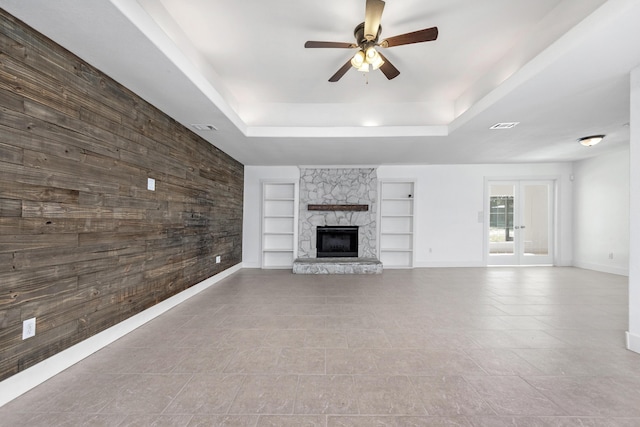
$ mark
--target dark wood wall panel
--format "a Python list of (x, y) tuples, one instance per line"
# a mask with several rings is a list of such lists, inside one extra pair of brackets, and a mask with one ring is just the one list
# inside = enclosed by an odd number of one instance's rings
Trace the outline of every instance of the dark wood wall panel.
[[(111, 79), (0, 9), (0, 380), (29, 367), (209, 277), (241, 262), (243, 166)], [(22, 320), (37, 317), (37, 336), (22, 341)], [(146, 190), (147, 177), (156, 178), (156, 192)], [(215, 256), (221, 256), (221, 264), (215, 264)]]

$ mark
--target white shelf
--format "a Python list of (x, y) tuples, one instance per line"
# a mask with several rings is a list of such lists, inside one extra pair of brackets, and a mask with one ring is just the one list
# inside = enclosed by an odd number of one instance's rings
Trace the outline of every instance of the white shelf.
[(381, 181), (380, 188), (381, 198), (379, 240), (380, 249), (379, 253), (380, 259), (386, 268), (409, 268), (413, 267), (414, 227), (414, 217), (415, 183), (411, 181)]
[(291, 268), (296, 254), (297, 238), (297, 182), (268, 182), (263, 182), (262, 203), (262, 268)]

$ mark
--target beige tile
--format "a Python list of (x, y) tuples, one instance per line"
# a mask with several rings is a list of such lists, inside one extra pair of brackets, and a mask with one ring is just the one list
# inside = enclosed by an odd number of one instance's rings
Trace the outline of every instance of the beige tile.
[(352, 376), (342, 375), (335, 376), (329, 375), (304, 375), (299, 378), (294, 412), (298, 414), (358, 414), (358, 407), (355, 392), (355, 383)]
[(352, 316), (326, 316), (326, 329), (378, 329), (380, 326), (376, 319), (376, 317), (372, 315)]
[(288, 416), (278, 415), (261, 415), (258, 420), (257, 427), (326, 427), (326, 416), (302, 416), (292, 415)]
[[(97, 413), (117, 397), (121, 386), (121, 382), (125, 380), (126, 375), (118, 374), (98, 374), (69, 370), (49, 380), (40, 387), (41, 393), (29, 393), (24, 399), (26, 405), (16, 408), (18, 412), (56, 412)], [(5, 405), (7, 409), (14, 405), (19, 405), (22, 398)], [(66, 390), (61, 394), (60, 389)]]
[(473, 387), (483, 400), (490, 404), (497, 414), (502, 415), (567, 415), (561, 408), (522, 378), (514, 376), (490, 377), (467, 377), (465, 378)]
[(247, 376), (241, 386), (229, 411), (230, 414), (292, 414), (293, 412), (296, 393), (296, 388), (298, 381), (298, 375), (254, 375), (252, 376)]
[(558, 404), (567, 413), (583, 416), (626, 417), (640, 417), (640, 377), (627, 376), (623, 377), (576, 376), (572, 377), (529, 377), (525, 379), (541, 393)]
[(315, 374), (325, 374), (325, 349), (293, 348), (282, 348), (279, 353), (275, 370), (280, 373)]
[(304, 342), (304, 347), (319, 348), (348, 348), (347, 331), (320, 329), (317, 330), (309, 330), (305, 331)]
[(2, 418), (2, 425), (11, 426), (47, 427), (58, 426), (67, 426), (71, 427), (78, 426), (106, 427), (119, 426), (127, 416), (123, 414), (85, 414), (73, 412), (50, 412), (32, 415), (26, 420)]
[(179, 374), (133, 374), (123, 376), (118, 392), (113, 400), (104, 407), (100, 412), (106, 414), (134, 414), (157, 413), (162, 412), (180, 391), (191, 377), (191, 375)]
[(434, 351), (394, 349), (379, 349), (373, 351), (376, 358), (376, 362), (379, 372), (386, 373), (393, 373), (411, 375), (487, 375), (472, 359), (462, 352), (444, 351)]
[(505, 375), (510, 376), (517, 375), (521, 376), (532, 375), (543, 375), (544, 373), (518, 355), (514, 350), (504, 349), (467, 349), (466, 354), (489, 375)]
[(187, 426), (190, 427), (209, 427), (213, 426), (220, 427), (255, 427), (258, 420), (258, 415), (194, 415)]
[(202, 347), (189, 350), (185, 356), (181, 359), (179, 364), (174, 368), (173, 372), (178, 373), (207, 373), (222, 372), (229, 362), (236, 354), (237, 350), (233, 348), (217, 348)]
[(198, 374), (193, 376), (177, 395), (164, 411), (164, 413), (191, 414), (225, 414), (231, 405), (236, 394), (245, 377), (241, 375), (207, 374)]
[(294, 315), (290, 316), (275, 316), (274, 321), (274, 328), (279, 329), (322, 329), (326, 328), (326, 320), (325, 316), (315, 316)]
[(380, 329), (350, 329), (345, 331), (346, 336), (349, 348), (366, 348), (370, 349), (383, 348), (390, 348), (391, 345), (384, 330)]
[(328, 427), (428, 427), (473, 427), (465, 417), (438, 417), (416, 416), (329, 416), (327, 422)]
[(470, 419), (474, 427), (638, 427), (640, 419), (622, 418), (604, 418), (582, 417), (474, 417)]
[(355, 376), (356, 388), (356, 394), (358, 402), (358, 407), (361, 414), (366, 414), (379, 415), (383, 414), (416, 415), (426, 415), (427, 413), (420, 399), (417, 395), (407, 376)]
[(466, 381), (462, 376), (440, 376), (438, 377), (409, 377), (413, 384), (429, 415), (436, 416), (483, 415), (494, 415), (495, 413), (492, 409)]
[(277, 330), (268, 331), (263, 341), (265, 347), (284, 348), (286, 347), (301, 348), (305, 346), (305, 340), (308, 330), (298, 330), (276, 329)]
[(262, 347), (265, 336), (265, 331), (260, 329), (228, 329), (206, 328), (203, 330), (191, 330), (177, 345), (180, 347), (204, 347), (235, 348), (246, 349), (251, 348)]
[(112, 348), (106, 348), (98, 352), (95, 356), (87, 360), (81, 362), (80, 368), (92, 372), (107, 373), (111, 374), (130, 373), (167, 373), (172, 371), (189, 352), (189, 350), (184, 348), (171, 348), (164, 351), (159, 351), (154, 347), (144, 347), (128, 348), (120, 346)]
[(366, 349), (332, 349), (326, 349), (326, 374), (366, 374), (378, 372), (374, 350)]
[(245, 350), (241, 350), (234, 354), (231, 360), (222, 371), (228, 373), (253, 373), (257, 374), (266, 373), (273, 373), (277, 372), (277, 366), (278, 358), (281, 349), (275, 348), (260, 347)]
[(176, 414), (172, 415), (158, 414), (137, 414), (127, 416), (118, 427), (142, 427), (155, 426), (178, 427), (184, 427), (188, 425), (192, 417), (191, 415), (180, 415)]

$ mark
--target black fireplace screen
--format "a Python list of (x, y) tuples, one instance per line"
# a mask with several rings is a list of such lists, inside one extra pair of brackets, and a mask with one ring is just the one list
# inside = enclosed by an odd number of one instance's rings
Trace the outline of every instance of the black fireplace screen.
[(358, 226), (325, 226), (323, 227), (317, 227), (317, 240), (316, 238), (317, 257), (358, 257)]

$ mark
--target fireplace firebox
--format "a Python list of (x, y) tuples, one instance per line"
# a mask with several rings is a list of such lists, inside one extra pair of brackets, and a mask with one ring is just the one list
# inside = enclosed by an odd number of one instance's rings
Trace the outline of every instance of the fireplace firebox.
[(318, 258), (327, 257), (358, 257), (358, 226), (323, 226), (316, 229), (316, 246)]

